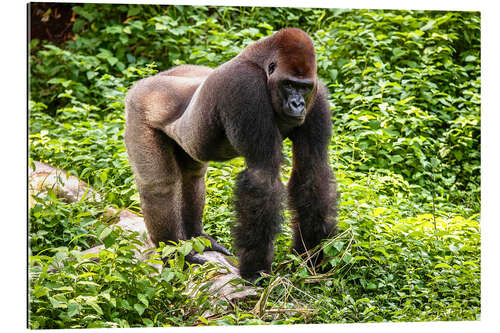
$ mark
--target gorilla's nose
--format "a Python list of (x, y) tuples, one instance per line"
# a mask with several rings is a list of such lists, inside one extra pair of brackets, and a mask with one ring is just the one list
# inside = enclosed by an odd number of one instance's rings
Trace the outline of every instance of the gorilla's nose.
[(298, 95), (300, 96), (295, 96), (290, 99), (289, 106), (291, 113), (298, 116), (302, 115), (303, 112), (305, 108), (305, 102), (302, 96)]

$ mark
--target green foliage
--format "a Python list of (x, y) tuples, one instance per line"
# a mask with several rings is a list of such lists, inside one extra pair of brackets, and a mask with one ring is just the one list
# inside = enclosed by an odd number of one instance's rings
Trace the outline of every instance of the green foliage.
[[(75, 247), (71, 248), (64, 246), (51, 249), (51, 255), (39, 254), (30, 257), (30, 303), (31, 307), (30, 328), (89, 328), (112, 327), (176, 326), (193, 324), (206, 310), (216, 310), (227, 306), (227, 302), (212, 302), (213, 297), (205, 292), (206, 287), (201, 284), (217, 271), (217, 267), (210, 264), (199, 266), (191, 266), (185, 271), (184, 256), (193, 248), (202, 253), (207, 244), (201, 238), (183, 242), (177, 246), (170, 245), (158, 248), (156, 257), (145, 261), (138, 260), (133, 253), (143, 244), (136, 233), (124, 232), (118, 227), (111, 227), (101, 224), (97, 229), (96, 233), (106, 246), (96, 254), (84, 254)], [(163, 264), (162, 258), (167, 254), (170, 258), (160, 272), (150, 264)], [(200, 296), (192, 298), (192, 294)], [(198, 292), (193, 290), (199, 288)]]
[(30, 238), (30, 252), (37, 253), (46, 249), (55, 247), (64, 246), (69, 244), (87, 247), (94, 243), (92, 233), (94, 226), (99, 220), (102, 212), (102, 208), (91, 204), (85, 201), (80, 201), (72, 203), (66, 203), (57, 198), (53, 192), (49, 191), (47, 196), (33, 196), (34, 203), (29, 212), (29, 218), (31, 222), (29, 226)]
[(348, 12), (340, 13), (334, 29), (315, 32), (318, 39), (324, 41), (317, 52), (321, 54), (319, 64), (320, 74), (333, 81), (330, 85), (334, 107), (333, 119), (337, 135), (334, 143), (343, 147), (339, 157), (342, 161), (360, 171), (390, 170), (405, 177), (407, 181), (417, 186), (427, 200), (435, 192), (457, 202), (473, 205), (477, 203), (480, 190), (480, 23), (477, 13), (437, 12), (398, 12), (362, 11), (357, 15)]
[[(285, 26), (299, 26), (311, 34), (316, 46), (319, 76), (329, 89), (334, 133), (329, 149), (330, 164), (336, 172), (342, 197), (339, 214), (340, 235), (322, 244), (325, 254), (322, 271), (310, 271), (303, 259), (289, 253), (291, 231), (287, 223), (276, 242), (273, 272), (256, 298), (230, 305), (201, 288), (190, 297), (189, 284), (202, 286), (217, 269), (210, 265), (185, 267), (184, 256), (192, 249), (201, 252), (206, 245), (200, 239), (160, 246), (155, 263), (167, 256), (166, 265), (159, 274), (147, 263), (133, 257), (142, 237), (107, 225), (102, 217), (103, 205), (85, 200), (68, 204), (51, 194), (35, 196), (30, 212), (30, 305), (29, 326), (33, 328), (106, 327), (319, 323), (391, 321), (478, 320), (480, 316), (480, 72), (480, 18), (478, 13), (323, 9), (213, 7), (83, 4), (75, 5), (74, 38), (59, 46), (36, 40), (30, 42), (29, 158), (53, 164), (90, 183), (103, 195), (105, 203), (140, 211), (138, 198), (123, 142), (125, 92), (135, 81), (176, 65), (188, 63), (215, 67), (237, 55), (243, 47)], [(211, 163), (208, 169), (204, 229), (231, 249), (232, 193), (236, 174), (245, 168), (243, 158), (223, 163)], [(291, 144), (285, 140), (282, 180), (286, 183), (291, 169)], [(98, 263), (80, 252), (98, 244), (103, 244)]]

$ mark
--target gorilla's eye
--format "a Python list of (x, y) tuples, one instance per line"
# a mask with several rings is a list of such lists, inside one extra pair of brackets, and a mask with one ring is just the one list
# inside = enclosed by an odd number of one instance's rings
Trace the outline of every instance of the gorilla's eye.
[(271, 75), (274, 71), (276, 67), (276, 63), (272, 62), (271, 62), (268, 67), (268, 74)]

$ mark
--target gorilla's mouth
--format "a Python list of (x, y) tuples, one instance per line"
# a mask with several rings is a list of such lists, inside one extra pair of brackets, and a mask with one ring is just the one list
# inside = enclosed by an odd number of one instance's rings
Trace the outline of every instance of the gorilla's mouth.
[(305, 114), (304, 113), (298, 114), (286, 112), (285, 111), (285, 115), (289, 118), (296, 120), (304, 120), (305, 116)]
[(283, 108), (283, 113), (289, 120), (296, 121), (303, 121), (305, 117), (305, 108), (292, 108), (288, 106), (290, 105), (285, 105), (284, 110)]
[(285, 111), (284, 112), (282, 115), (282, 119), (287, 123), (291, 125), (299, 125), (304, 121), (305, 117), (305, 112), (298, 114)]

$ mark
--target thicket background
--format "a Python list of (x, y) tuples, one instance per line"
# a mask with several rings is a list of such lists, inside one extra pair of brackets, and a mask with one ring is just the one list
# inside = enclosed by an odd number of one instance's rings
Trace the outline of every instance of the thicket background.
[[(188, 325), (323, 323), (389, 321), (474, 320), (480, 319), (480, 134), (481, 80), (480, 16), (478, 12), (211, 7), (83, 4), (33, 4), (29, 61), (29, 158), (61, 167), (88, 182), (104, 195), (106, 204), (85, 200), (68, 204), (52, 195), (35, 197), (29, 212), (30, 243), (29, 324), (31, 328), (108, 327)], [(209, 265), (182, 271), (182, 259), (191, 242), (180, 244), (175, 257), (159, 275), (152, 275), (150, 266), (132, 257), (136, 236), (109, 228), (101, 215), (107, 204), (141, 211), (123, 142), (124, 113), (122, 100), (128, 88), (139, 79), (175, 65), (188, 63), (215, 67), (237, 55), (247, 45), (286, 26), (302, 27), (315, 40), (319, 78), (329, 87), (334, 133), (329, 150), (329, 163), (336, 173), (342, 195), (338, 221), (343, 234), (325, 244), (327, 276), (308, 271), (300, 260), (289, 252), (290, 230), (287, 224), (277, 241), (273, 275), (257, 298), (234, 304), (220, 300), (211, 305), (212, 295), (201, 292), (193, 299), (187, 295), (187, 281), (203, 282), (214, 268)], [(235, 175), (245, 167), (242, 158), (226, 163), (211, 163), (207, 179), (207, 198), (204, 221), (205, 230), (231, 249), (230, 227), (233, 222), (232, 197)], [(97, 265), (79, 252), (103, 241), (106, 246)], [(284, 151), (283, 181), (288, 180), (291, 164), (291, 147), (287, 140)], [(65, 265), (55, 272), (46, 271), (50, 265)]]

